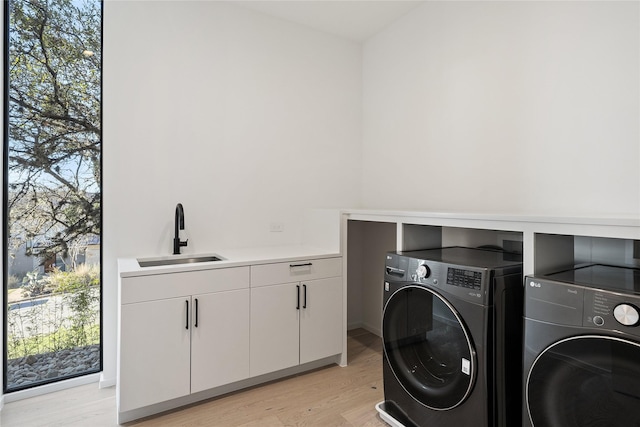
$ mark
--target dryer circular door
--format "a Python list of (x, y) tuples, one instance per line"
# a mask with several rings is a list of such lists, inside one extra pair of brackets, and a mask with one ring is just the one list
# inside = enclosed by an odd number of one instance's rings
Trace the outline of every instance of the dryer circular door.
[(423, 287), (410, 285), (399, 289), (389, 298), (384, 308), (383, 321), (383, 334), (384, 350), (387, 361), (395, 377), (407, 393), (424, 406), (436, 410), (446, 410), (454, 408), (462, 403), (470, 393), (473, 387), (476, 374), (476, 359), (470, 336), (459, 315), (451, 304), (435, 292)]
[(573, 427), (599, 427), (640, 425), (640, 345), (635, 342), (614, 337), (591, 335), (568, 338), (548, 346), (536, 359), (529, 372), (526, 387), (526, 402), (532, 425), (538, 427), (554, 426)]

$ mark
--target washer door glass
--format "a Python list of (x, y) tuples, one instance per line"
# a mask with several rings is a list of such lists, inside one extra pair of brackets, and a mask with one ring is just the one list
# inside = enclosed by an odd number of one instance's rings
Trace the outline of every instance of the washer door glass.
[(472, 390), (475, 376), (475, 354), (468, 334), (459, 316), (452, 306), (436, 293), (423, 287), (407, 286), (398, 290), (390, 297), (385, 306), (383, 318), (383, 336), (385, 356), (397, 380), (412, 397), (422, 404), (432, 409), (443, 410), (454, 408), (463, 402)]
[(640, 426), (640, 344), (614, 337), (598, 336), (577, 336), (555, 343), (543, 351), (534, 362), (528, 376), (526, 396), (528, 410), (533, 425), (539, 427), (552, 426), (577, 427)]

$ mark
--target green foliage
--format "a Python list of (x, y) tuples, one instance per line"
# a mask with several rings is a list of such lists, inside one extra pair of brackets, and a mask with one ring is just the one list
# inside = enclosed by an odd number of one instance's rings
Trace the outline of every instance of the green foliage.
[(56, 351), (67, 348), (96, 344), (100, 342), (99, 330), (100, 272), (99, 267), (82, 265), (70, 272), (55, 270), (46, 277), (38, 279), (37, 274), (26, 275), (35, 283), (43, 284), (56, 292), (49, 295), (50, 302), (42, 303), (33, 300), (26, 302), (32, 304), (26, 308), (8, 307), (7, 316), (7, 351), (11, 358)]
[(30, 297), (35, 297), (45, 293), (45, 289), (47, 285), (47, 279), (39, 277), (38, 271), (27, 272), (23, 279), (22, 288), (23, 295)]
[(56, 269), (48, 275), (48, 280), (52, 287), (55, 293), (67, 293), (85, 291), (92, 287), (99, 286), (100, 282), (100, 271), (99, 267), (95, 265), (89, 266), (85, 264), (81, 264), (75, 269), (71, 271), (62, 271)]
[(50, 258), (59, 253), (66, 253), (70, 245), (79, 238), (100, 234), (101, 133), (101, 2), (93, 0), (17, 0), (9, 2), (9, 79), (8, 102), (9, 204), (9, 240), (14, 249), (21, 246), (29, 236), (40, 237), (37, 252), (41, 259)]
[[(22, 339), (13, 339), (8, 342), (7, 355), (8, 360), (14, 359), (31, 355), (41, 354), (59, 351), (64, 349), (78, 347), (74, 345), (76, 332), (66, 328), (60, 328), (53, 333), (37, 337), (30, 337)], [(88, 327), (83, 333), (88, 339), (84, 345), (96, 345), (100, 343), (100, 326), (96, 324)]]
[[(47, 294), (47, 299), (40, 298), (9, 305), (6, 314), (6, 352), (9, 359), (36, 354), (52, 352), (67, 348), (100, 343), (100, 270), (96, 267), (76, 266), (77, 257), (101, 231), (101, 110), (102, 2), (97, 0), (12, 0), (8, 3), (7, 78), (7, 121), (8, 138), (5, 142), (8, 155), (6, 227), (9, 253), (26, 248), (26, 255), (39, 258), (47, 268), (55, 258), (71, 259), (72, 271), (66, 272), (56, 270), (41, 277), (35, 272), (28, 273), (22, 283), (22, 290), (31, 297)], [(8, 285), (20, 283), (17, 278)]]
[(58, 292), (63, 294), (65, 302), (73, 312), (71, 319), (71, 329), (74, 345), (88, 345), (90, 338), (87, 334), (87, 328), (98, 321), (97, 317), (99, 308), (100, 294), (99, 290), (100, 278), (100, 269), (96, 266), (88, 266), (84, 264), (79, 266), (75, 270), (68, 272), (54, 271), (49, 277), (50, 282)]
[(14, 275), (10, 275), (8, 278), (7, 289), (16, 289), (20, 287), (21, 286), (21, 282), (19, 278), (18, 277)]

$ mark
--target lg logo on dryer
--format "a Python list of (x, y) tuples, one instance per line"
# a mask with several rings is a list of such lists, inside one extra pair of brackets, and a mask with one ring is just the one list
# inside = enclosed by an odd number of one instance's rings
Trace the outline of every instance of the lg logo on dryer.
[(541, 283), (532, 281), (530, 283), (531, 288), (532, 287), (537, 288), (541, 288)]

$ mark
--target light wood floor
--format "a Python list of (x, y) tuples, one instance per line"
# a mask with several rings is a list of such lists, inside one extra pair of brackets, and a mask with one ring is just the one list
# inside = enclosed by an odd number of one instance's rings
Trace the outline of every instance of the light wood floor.
[[(374, 406), (383, 399), (381, 339), (361, 328), (348, 333), (348, 367), (342, 368), (334, 365), (308, 373), (231, 394), (157, 416), (129, 423), (125, 426), (149, 427), (154, 426), (234, 426), (241, 427), (320, 426), (387, 426), (378, 416)], [(0, 413), (0, 427), (48, 426), (87, 427), (116, 426), (115, 388), (99, 390), (94, 383), (72, 389), (7, 404)]]

